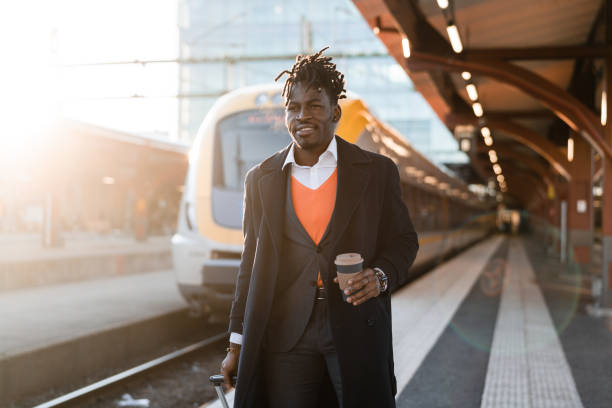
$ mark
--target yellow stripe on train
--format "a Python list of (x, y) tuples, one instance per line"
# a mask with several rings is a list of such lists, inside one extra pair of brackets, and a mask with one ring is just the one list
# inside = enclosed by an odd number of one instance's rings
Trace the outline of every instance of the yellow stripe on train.
[(367, 108), (362, 101), (357, 99), (353, 100), (344, 100), (340, 100), (340, 106), (342, 110), (342, 116), (337, 128), (336, 133), (345, 140), (351, 143), (356, 143), (357, 140), (370, 120), (366, 114)]

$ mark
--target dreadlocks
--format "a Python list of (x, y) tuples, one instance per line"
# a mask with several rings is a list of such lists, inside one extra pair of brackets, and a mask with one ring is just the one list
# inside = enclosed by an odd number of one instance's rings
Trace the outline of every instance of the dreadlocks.
[(311, 55), (304, 56), (298, 55), (295, 63), (290, 70), (284, 70), (275, 78), (275, 82), (284, 75), (288, 75), (283, 88), (282, 96), (288, 98), (292, 90), (296, 83), (301, 82), (305, 84), (307, 89), (313, 87), (320, 88), (324, 88), (327, 92), (332, 102), (335, 103), (340, 99), (346, 98), (344, 86), (345, 83), (343, 74), (336, 70), (336, 64), (331, 62), (332, 58), (321, 54), (330, 47), (325, 47), (316, 53)]

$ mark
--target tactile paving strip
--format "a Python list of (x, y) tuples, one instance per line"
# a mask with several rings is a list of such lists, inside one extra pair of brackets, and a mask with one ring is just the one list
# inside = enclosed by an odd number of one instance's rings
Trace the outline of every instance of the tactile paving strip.
[(481, 407), (501, 407), (506, 408), (531, 407), (536, 408), (553, 407), (557, 408), (568, 407), (583, 407), (574, 380), (540, 289), (534, 279), (534, 273), (521, 242), (517, 239), (513, 239), (510, 244), (508, 268), (498, 314)]

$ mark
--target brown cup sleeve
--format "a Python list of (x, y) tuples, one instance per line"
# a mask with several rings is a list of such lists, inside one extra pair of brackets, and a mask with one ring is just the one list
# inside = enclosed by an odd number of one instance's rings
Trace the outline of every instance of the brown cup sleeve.
[(360, 271), (352, 273), (337, 273), (338, 281), (341, 290), (344, 291), (347, 287), (351, 286), (348, 283), (349, 280), (358, 274), (361, 270)]

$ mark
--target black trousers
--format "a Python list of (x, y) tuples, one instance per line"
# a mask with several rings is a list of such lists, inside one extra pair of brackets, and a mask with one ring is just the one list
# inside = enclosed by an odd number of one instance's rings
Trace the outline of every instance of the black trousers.
[[(331, 405), (325, 401), (331, 396), (325, 390), (334, 389), (339, 406), (342, 406), (342, 386), (339, 363), (333, 341), (328, 315), (328, 307), (327, 300), (316, 300), (310, 319), (302, 336), (294, 348), (287, 352), (265, 352), (265, 378), (268, 402), (271, 408), (310, 408)], [(333, 398), (331, 407), (336, 405)]]

